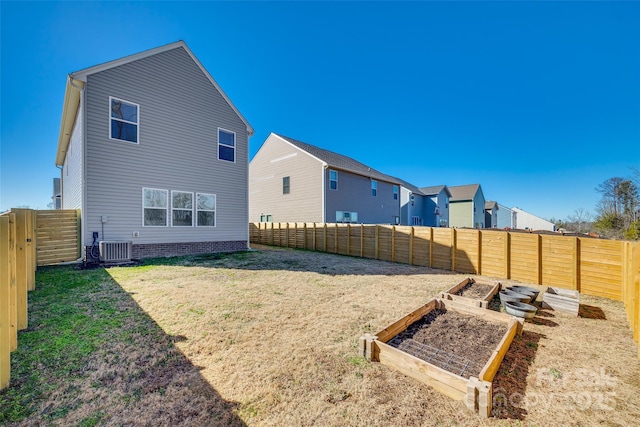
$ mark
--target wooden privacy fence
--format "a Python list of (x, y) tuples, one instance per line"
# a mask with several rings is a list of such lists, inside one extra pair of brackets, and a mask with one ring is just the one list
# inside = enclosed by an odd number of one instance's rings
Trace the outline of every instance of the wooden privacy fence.
[(65, 262), (72, 262), (78, 260), (81, 254), (80, 224), (81, 218), (79, 210), (36, 210), (37, 238), (37, 265), (40, 266), (59, 264)]
[(634, 339), (638, 341), (640, 301), (640, 243), (604, 240), (590, 238), (535, 234), (489, 230), (400, 226), (301, 223), (250, 223), (250, 239), (252, 243), (305, 249), (410, 264), (474, 274), (479, 274), (537, 284), (577, 290), (581, 293), (623, 301), (634, 333)]
[(28, 327), (28, 309), (27, 292), (35, 289), (35, 273), (37, 266), (57, 264), (78, 259), (80, 254), (79, 231), (79, 212), (74, 210), (48, 210), (36, 211), (29, 209), (14, 209), (0, 215), (0, 390), (8, 386), (10, 378), (10, 353), (17, 348), (17, 332)]

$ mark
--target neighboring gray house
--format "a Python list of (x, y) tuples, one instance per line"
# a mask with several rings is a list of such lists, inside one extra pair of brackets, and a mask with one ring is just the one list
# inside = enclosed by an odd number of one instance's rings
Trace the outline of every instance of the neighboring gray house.
[(451, 195), (449, 209), (449, 225), (452, 227), (481, 228), (485, 228), (485, 216), (484, 212), (485, 200), (480, 184), (470, 184), (472, 185), (453, 186), (449, 188)]
[(61, 204), (61, 179), (59, 178), (53, 178), (53, 191), (52, 196), (51, 209), (56, 210), (60, 210), (62, 205)]
[(253, 222), (326, 222), (385, 224), (400, 224), (400, 181), (346, 156), (271, 132), (250, 163), (249, 172), (250, 199), (249, 204), (249, 219)]
[(425, 211), (425, 226), (438, 227), (449, 227), (449, 202), (452, 195), (449, 189), (446, 185), (439, 185), (437, 186), (423, 187), (420, 190), (429, 201)]
[(419, 226), (427, 225), (425, 219), (426, 206), (429, 202), (419, 188), (401, 179), (396, 178), (400, 183), (400, 206), (401, 212), (400, 225)]
[(499, 207), (496, 201), (486, 201), (484, 209), (485, 209), (485, 228), (497, 228), (498, 216)]
[(82, 244), (89, 255), (94, 241), (133, 241), (130, 257), (137, 258), (247, 249), (248, 245), (248, 138), (254, 133), (252, 128), (183, 41), (180, 41), (72, 73), (68, 76), (55, 164), (61, 167), (62, 208), (82, 210)]
[(511, 209), (498, 203), (497, 216), (497, 220), (496, 227), (502, 229), (510, 228), (508, 229), (514, 229), (517, 221), (516, 216), (517, 218), (517, 213)]

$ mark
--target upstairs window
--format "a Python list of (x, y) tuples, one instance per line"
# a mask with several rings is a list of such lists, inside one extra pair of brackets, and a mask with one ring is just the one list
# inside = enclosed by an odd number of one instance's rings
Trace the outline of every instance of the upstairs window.
[(288, 175), (287, 177), (283, 177), (283, 194), (289, 194), (290, 192), (290, 178)]
[(176, 191), (172, 191), (172, 226), (193, 226), (193, 193), (189, 192)]
[(113, 139), (122, 140), (138, 144), (139, 134), (139, 124), (138, 119), (139, 105), (112, 97), (110, 97), (110, 138)]
[(330, 189), (333, 190), (337, 190), (338, 186), (338, 172), (334, 170), (330, 170), (329, 172), (330, 178)]
[(216, 214), (216, 194), (211, 194), (197, 193), (196, 202), (196, 210), (197, 226), (201, 227), (204, 226), (211, 227), (215, 227), (216, 223), (215, 212)]
[(168, 193), (168, 191), (166, 190), (143, 188), (143, 226), (167, 226)]
[(394, 200), (398, 200), (399, 196), (399, 187), (395, 185), (393, 187), (393, 198)]
[(371, 195), (373, 196), (377, 196), (377, 181), (375, 180), (371, 180)]
[(218, 159), (233, 162), (235, 162), (235, 133), (233, 132), (218, 128)]

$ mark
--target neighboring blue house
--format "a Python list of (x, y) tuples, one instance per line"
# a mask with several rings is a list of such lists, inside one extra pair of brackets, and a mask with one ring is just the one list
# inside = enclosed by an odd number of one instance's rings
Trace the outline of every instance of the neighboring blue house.
[(436, 185), (438, 186), (422, 187), (420, 190), (428, 201), (426, 205), (424, 225), (432, 227), (449, 227), (449, 204), (451, 196), (451, 193), (449, 189), (446, 185)]

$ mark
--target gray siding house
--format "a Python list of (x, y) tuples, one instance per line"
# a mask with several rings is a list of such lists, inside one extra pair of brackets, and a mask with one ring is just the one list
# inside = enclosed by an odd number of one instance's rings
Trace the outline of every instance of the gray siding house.
[(250, 190), (249, 217), (251, 222), (325, 222), (387, 224), (400, 224), (400, 181), (346, 156), (305, 143), (279, 134), (271, 133), (264, 142), (249, 164), (249, 186)]
[(417, 187), (403, 180), (396, 178), (401, 183), (400, 192), (400, 202), (401, 210), (400, 225), (418, 226), (426, 226), (425, 220), (426, 207), (428, 201), (424, 193)]
[(448, 227), (450, 214), (449, 211), (449, 203), (452, 195), (449, 189), (446, 185), (440, 185), (436, 186), (424, 187), (420, 189), (421, 191), (429, 201), (425, 211), (425, 224), (423, 225), (434, 227)]
[(472, 184), (470, 185), (456, 186), (448, 187), (451, 193), (449, 213), (450, 227), (471, 228), (485, 228), (485, 200), (480, 184)]
[(494, 201), (485, 201), (485, 228), (497, 228), (498, 215), (499, 209), (499, 205)]
[(183, 41), (174, 43), (75, 72), (68, 76), (55, 164), (61, 167), (61, 194), (63, 209), (82, 209), (82, 243), (89, 254), (95, 238), (101, 241), (132, 241), (132, 257), (163, 256), (246, 249), (248, 245), (248, 141), (254, 130)]

